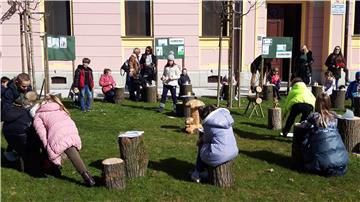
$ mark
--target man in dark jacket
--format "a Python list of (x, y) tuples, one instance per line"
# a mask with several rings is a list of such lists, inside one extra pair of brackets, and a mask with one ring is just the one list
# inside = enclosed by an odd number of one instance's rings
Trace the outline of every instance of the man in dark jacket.
[[(89, 66), (90, 62), (90, 58), (84, 58), (82, 61), (83, 64), (78, 66), (75, 72), (74, 85), (73, 83), (74, 91), (80, 91), (79, 97), (80, 101), (81, 109), (83, 112), (88, 111), (90, 111), (91, 105), (92, 95), (92, 91), (94, 86), (93, 75), (92, 69)], [(86, 102), (85, 99), (85, 94), (86, 96)]]

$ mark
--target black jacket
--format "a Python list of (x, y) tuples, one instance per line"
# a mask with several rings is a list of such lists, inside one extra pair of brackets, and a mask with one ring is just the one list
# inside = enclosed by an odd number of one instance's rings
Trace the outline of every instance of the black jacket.
[(178, 80), (178, 84), (179, 86), (184, 85), (187, 81), (189, 85), (191, 82), (190, 78), (189, 78), (188, 74), (184, 75), (185, 74), (181, 74), (179, 79)]

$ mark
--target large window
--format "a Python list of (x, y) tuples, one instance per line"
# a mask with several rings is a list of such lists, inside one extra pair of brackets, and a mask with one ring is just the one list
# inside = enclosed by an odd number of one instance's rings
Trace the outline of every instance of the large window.
[[(225, 6), (222, 1), (202, 1), (202, 36), (209, 37), (218, 37), (220, 33), (220, 24), (221, 20), (220, 18), (222, 11), (223, 6)], [(223, 36), (228, 36), (227, 25), (227, 20), (223, 18), (223, 25), (224, 23), (223, 30)]]
[(47, 34), (54, 35), (71, 35), (70, 11), (70, 1), (45, 1), (46, 23)]
[(354, 25), (354, 34), (356, 35), (360, 35), (360, 1), (355, 1), (355, 10)]
[(150, 16), (151, 18), (150, 11), (150, 1), (125, 1), (125, 13), (126, 35), (129, 36), (151, 36), (151, 23)]

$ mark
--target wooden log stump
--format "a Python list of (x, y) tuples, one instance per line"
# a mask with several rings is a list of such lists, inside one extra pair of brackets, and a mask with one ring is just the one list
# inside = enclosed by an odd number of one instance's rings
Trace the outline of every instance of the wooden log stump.
[(108, 189), (116, 189), (121, 190), (125, 189), (126, 185), (125, 164), (125, 163), (122, 159), (116, 158), (110, 158), (102, 161), (103, 168), (103, 172), (102, 175), (105, 185)]
[(301, 150), (301, 145), (304, 140), (305, 136), (306, 132), (307, 134), (307, 129), (302, 125), (298, 123), (297, 122), (294, 126), (292, 144), (292, 150), (291, 154), (293, 163), (296, 167), (296, 168), (300, 168), (302, 167), (304, 162)]
[(360, 117), (360, 97), (354, 97), (353, 100), (354, 114), (355, 116)]
[(230, 161), (224, 163), (216, 167), (210, 167), (208, 168), (209, 176), (209, 180), (210, 184), (221, 187), (231, 187), (234, 183), (234, 179), (232, 171), (234, 160), (230, 160)]
[(192, 84), (184, 84), (180, 86), (180, 91), (179, 96), (188, 95), (192, 95)]
[(313, 85), (312, 88), (312, 92), (316, 99), (317, 97), (317, 96), (321, 94), (321, 93), (325, 91), (323, 91), (323, 86), (321, 85)]
[(359, 117), (355, 117), (352, 119), (348, 119), (338, 118), (338, 129), (343, 141), (346, 148), (349, 153), (355, 150), (359, 150), (356, 152), (359, 152), (360, 136), (360, 131), (359, 133), (360, 125), (360, 119)]
[(179, 117), (183, 117), (184, 115), (184, 111), (183, 102), (177, 102), (176, 105), (176, 115)]
[(191, 111), (190, 107), (186, 106), (186, 103), (191, 100), (195, 99), (195, 96), (184, 95), (184, 96), (179, 97), (182, 99), (183, 103), (183, 109), (185, 118), (187, 118), (191, 117)]
[(344, 109), (345, 95), (346, 91), (344, 90), (333, 90), (333, 92), (331, 96), (332, 108)]
[(121, 88), (116, 87), (115, 89), (115, 93), (114, 100), (116, 104), (120, 104), (124, 99), (124, 94), (125, 90), (122, 86)]
[(157, 101), (157, 91), (156, 86), (146, 86), (145, 89), (145, 102), (152, 103), (158, 102)]
[(281, 112), (281, 108), (277, 107), (273, 108), (269, 108), (268, 111), (268, 128), (274, 130), (278, 130), (282, 128), (282, 121)]
[(119, 136), (118, 143), (119, 143), (120, 151), (120, 157), (125, 161), (126, 175), (128, 179), (132, 179), (138, 177), (147, 175), (146, 174), (146, 173), (149, 157), (148, 158), (148, 153), (145, 147), (144, 139), (143, 135), (139, 135), (141, 136), (131, 138), (127, 137), (123, 137)]
[(263, 85), (263, 99), (267, 101), (269, 100), (273, 100), (273, 89), (274, 85)]

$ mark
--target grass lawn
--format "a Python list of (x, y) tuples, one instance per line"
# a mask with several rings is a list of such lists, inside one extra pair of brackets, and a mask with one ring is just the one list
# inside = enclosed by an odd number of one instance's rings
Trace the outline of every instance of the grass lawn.
[[(87, 188), (82, 183), (82, 178), (75, 170), (69, 161), (65, 162), (62, 169), (63, 177), (57, 178), (50, 176), (46, 178), (35, 178), (23, 173), (3, 164), (1, 168), (1, 201), (8, 201), (249, 201), (358, 201), (360, 197), (360, 158), (351, 155), (349, 169), (345, 176), (327, 178), (309, 174), (301, 173), (291, 169), (291, 139), (280, 137), (278, 131), (267, 130), (267, 108), (271, 104), (266, 102), (264, 108), (265, 118), (260, 118), (255, 115), (250, 119), (243, 115), (245, 102), (242, 109), (234, 108), (231, 112), (235, 121), (234, 130), (240, 152), (234, 165), (235, 185), (228, 189), (222, 189), (206, 184), (198, 184), (190, 181), (188, 171), (193, 169), (196, 157), (196, 136), (185, 134), (182, 130), (184, 126), (184, 118), (170, 118), (170, 101), (164, 113), (158, 113), (153, 110), (159, 104), (138, 103), (126, 101), (121, 105), (117, 105), (99, 102), (95, 102), (91, 113), (83, 113), (76, 109), (71, 109), (72, 117), (75, 121), (79, 129), (83, 145), (81, 155), (91, 173), (96, 177), (101, 177), (101, 160), (112, 157), (119, 157), (119, 150), (117, 142), (117, 137), (120, 131), (135, 130), (143, 130), (150, 158), (146, 177), (138, 178), (128, 182), (125, 191), (109, 191), (104, 187)], [(207, 103), (216, 103), (215, 99), (202, 99)], [(6, 142), (2, 136), (1, 148), (6, 148)], [(267, 172), (269, 168), (274, 168), (274, 172)]]

